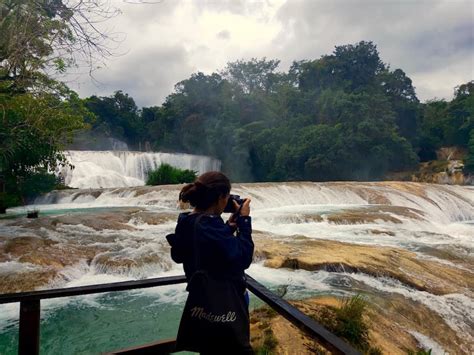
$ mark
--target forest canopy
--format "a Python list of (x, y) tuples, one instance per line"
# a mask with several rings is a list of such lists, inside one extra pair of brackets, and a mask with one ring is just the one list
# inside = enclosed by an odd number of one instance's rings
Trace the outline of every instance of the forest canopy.
[(333, 52), (318, 59), (294, 62), (286, 73), (278, 71), (279, 61), (266, 58), (236, 61), (228, 64), (223, 70), (209, 75), (199, 72), (176, 84), (174, 92), (168, 96), (163, 105), (138, 109), (132, 97), (120, 91), (109, 97), (93, 96), (85, 99), (85, 106), (98, 117), (93, 124), (93, 130), (127, 141), (134, 148), (148, 146), (155, 150), (174, 151), (214, 156), (223, 162), (223, 170), (237, 181), (340, 180), (365, 180), (382, 179), (387, 172), (415, 169), (418, 162), (436, 158), (436, 149), (446, 145), (457, 145), (469, 151), (467, 169), (474, 170), (474, 133), (473, 108), (474, 82), (458, 86), (453, 101), (433, 100), (423, 104), (419, 102), (411, 80), (402, 69), (392, 70), (388, 64), (382, 62), (375, 43), (363, 41), (356, 44), (337, 46)]

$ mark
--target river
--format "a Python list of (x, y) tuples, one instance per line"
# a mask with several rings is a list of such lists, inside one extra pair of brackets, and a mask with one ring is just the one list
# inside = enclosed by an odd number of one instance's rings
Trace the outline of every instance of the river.
[[(247, 272), (259, 281), (275, 289), (284, 286), (287, 290), (286, 299), (299, 299), (321, 295), (341, 296), (362, 293), (370, 297), (399, 296), (435, 313), (459, 336), (459, 343), (455, 343), (461, 353), (470, 353), (473, 340), (474, 308), (472, 282), (474, 219), (474, 188), (466, 187), (395, 182), (365, 183), (282, 183), (234, 184), (232, 192), (252, 199), (253, 226), (256, 243), (256, 259)], [(42, 288), (67, 287), (181, 274), (182, 268), (170, 260), (169, 249), (164, 236), (173, 231), (178, 212), (177, 197), (180, 186), (132, 187), (56, 191), (38, 199), (34, 207), (40, 210), (40, 219), (34, 220), (23, 218), (25, 210), (33, 207), (11, 209), (0, 221), (0, 288), (5, 292)], [(175, 336), (180, 312), (186, 296), (183, 285), (151, 289), (42, 301), (41, 348), (44, 354), (90, 354)], [(18, 328), (18, 305), (0, 306), (0, 354), (15, 354)], [(300, 245), (291, 252), (294, 258), (305, 257), (313, 267), (288, 268), (272, 265), (272, 250), (285, 254), (285, 248)], [(382, 254), (399, 250), (408, 252), (397, 261), (381, 259), (374, 263), (370, 250)], [(442, 352), (443, 341), (432, 334), (421, 334), (426, 344)], [(335, 249), (351, 248), (345, 255), (331, 256)], [(321, 256), (312, 241), (323, 243), (319, 246), (329, 253)], [(355, 261), (352, 249), (360, 259)]]

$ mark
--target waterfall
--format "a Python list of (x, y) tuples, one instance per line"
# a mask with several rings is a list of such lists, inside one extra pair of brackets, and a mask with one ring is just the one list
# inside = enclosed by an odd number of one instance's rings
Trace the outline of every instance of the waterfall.
[[(376, 182), (372, 183), (354, 182), (332, 182), (324, 183), (302, 182), (287, 182), (283, 183), (259, 183), (233, 184), (232, 193), (252, 198), (252, 210), (257, 211), (265, 211), (265, 214), (271, 214), (281, 208), (305, 209), (310, 206), (319, 206), (323, 209), (328, 209), (330, 205), (340, 208), (349, 208), (361, 206), (397, 206), (419, 211), (429, 220), (445, 223), (474, 220), (474, 188), (463, 186), (454, 186), (405, 182)], [(168, 208), (175, 208), (179, 191), (182, 187), (178, 185), (139, 187), (126, 187), (113, 189), (81, 190), (68, 190), (54, 191), (36, 199), (35, 204), (61, 204), (77, 208), (82, 207), (131, 206), (164, 206)]]
[(67, 167), (62, 169), (59, 173), (64, 179), (64, 183), (69, 186), (77, 188), (98, 188), (119, 187), (140, 186), (144, 185), (148, 171), (158, 168), (162, 163), (166, 163), (178, 168), (194, 170), (201, 174), (207, 171), (216, 170), (220, 170), (221, 165), (220, 161), (211, 157), (187, 154), (151, 152), (107, 151), (77, 151), (71, 150), (66, 153), (68, 160), (74, 167), (74, 170)]
[[(285, 286), (289, 298), (294, 299), (325, 295), (347, 296), (362, 292), (368, 295), (367, 299), (393, 301), (409, 312), (419, 309), (436, 321), (440, 328), (423, 335), (418, 327), (407, 326), (406, 331), (433, 348), (441, 348), (426, 336), (450, 331), (459, 334), (459, 351), (449, 353), (472, 353), (465, 350), (473, 342), (472, 331), (474, 304), (472, 293), (472, 253), (474, 246), (474, 187), (391, 181), (387, 182), (296, 182), (232, 184), (232, 193), (251, 198), (252, 225), (257, 253), (248, 273), (265, 284), (274, 287)], [(172, 262), (165, 236), (175, 229), (178, 214), (177, 201), (181, 185), (168, 185), (64, 190), (53, 191), (37, 199), (33, 208), (40, 210), (40, 218), (32, 221), (24, 217), (24, 207), (9, 209), (10, 218), (0, 219), (0, 286), (13, 285), (23, 292), (33, 287), (56, 288), (182, 274), (182, 266)], [(186, 296), (185, 287), (171, 286), (117, 294), (48, 302), (42, 325), (51, 335), (58, 326), (69, 326), (70, 314), (82, 315), (81, 321), (90, 333), (104, 332), (104, 323), (89, 321), (94, 317), (103, 318), (112, 326), (118, 322), (137, 328), (133, 322), (124, 322), (122, 310), (129, 314), (138, 313), (142, 319), (144, 304), (152, 318), (145, 322), (155, 322), (158, 310), (170, 312), (165, 317), (170, 334), (175, 334)], [(98, 177), (97, 168), (104, 179), (113, 174), (143, 182), (141, 173), (153, 155), (163, 158), (163, 154), (110, 152), (72, 152), (77, 162), (82, 157), (85, 165), (73, 171)], [(19, 309), (0, 305), (0, 353), (13, 353)], [(272, 269), (264, 263), (272, 253), (273, 259), (302, 260), (301, 269), (286, 268)], [(180, 156), (191, 166), (217, 163), (209, 157)], [(74, 332), (74, 338), (62, 340), (70, 349), (75, 338), (82, 350), (84, 334), (79, 338)], [(117, 313), (117, 320), (108, 318)], [(2, 350), (2, 331), (5, 345)], [(168, 155), (178, 160), (177, 155)], [(58, 343), (56, 338), (49, 343)]]

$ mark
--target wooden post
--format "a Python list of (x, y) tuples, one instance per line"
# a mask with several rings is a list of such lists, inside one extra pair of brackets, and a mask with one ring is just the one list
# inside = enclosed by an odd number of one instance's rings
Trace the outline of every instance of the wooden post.
[(18, 355), (39, 355), (40, 337), (40, 300), (20, 301), (19, 334), (19, 338)]

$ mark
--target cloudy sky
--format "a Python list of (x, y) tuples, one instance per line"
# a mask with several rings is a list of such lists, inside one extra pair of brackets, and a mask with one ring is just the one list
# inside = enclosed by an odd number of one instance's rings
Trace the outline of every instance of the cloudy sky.
[(412, 80), (421, 101), (436, 97), (450, 99), (455, 86), (474, 79), (474, 1), (454, 0), (277, 0), (255, 1), (225, 0), (110, 0), (123, 13), (101, 26), (117, 34), (122, 40), (113, 57), (107, 61), (107, 66), (95, 71), (95, 82), (86, 74), (77, 74), (68, 84), (82, 95), (109, 95), (120, 89), (130, 94), (140, 106), (160, 105), (178, 82), (189, 77), (194, 72), (201, 71), (207, 74), (224, 68), (227, 62), (255, 57), (281, 60), (279, 70), (286, 71), (293, 60), (316, 59), (322, 55), (331, 53), (336, 45), (350, 44), (363, 40), (373, 41), (377, 46), (382, 59), (394, 69), (402, 68)]

